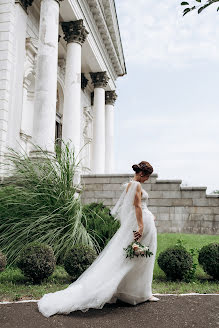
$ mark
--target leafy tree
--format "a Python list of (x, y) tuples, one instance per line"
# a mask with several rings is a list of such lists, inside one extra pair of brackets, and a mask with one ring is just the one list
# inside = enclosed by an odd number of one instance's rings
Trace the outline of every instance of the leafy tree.
[[(199, 15), (204, 9), (213, 4), (217, 2), (219, 2), (219, 0), (204, 0), (204, 2), (201, 1), (203, 0), (194, 0), (199, 4), (195, 5), (191, 5), (191, 1), (190, 3), (186, 1), (181, 2), (182, 7), (183, 6), (188, 6), (184, 9), (183, 14), (183, 16), (190, 12), (194, 10), (198, 10), (197, 11)], [(219, 11), (219, 7), (218, 6), (217, 11)]]

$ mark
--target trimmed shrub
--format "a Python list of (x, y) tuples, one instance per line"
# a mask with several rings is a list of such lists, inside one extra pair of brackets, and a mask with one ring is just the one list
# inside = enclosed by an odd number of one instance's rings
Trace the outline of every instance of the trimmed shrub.
[(97, 256), (97, 254), (93, 249), (88, 246), (81, 244), (77, 244), (72, 247), (66, 254), (64, 260), (64, 267), (68, 274), (71, 276), (72, 280), (76, 280), (93, 262)]
[(7, 263), (6, 257), (0, 250), (0, 272), (4, 271), (5, 268)]
[(25, 276), (32, 280), (35, 283), (40, 283), (47, 278), (54, 272), (56, 261), (52, 247), (46, 244), (41, 243), (31, 243), (25, 247), (22, 251), (18, 259), (17, 265), (21, 270)]
[(82, 223), (90, 235), (95, 238), (98, 243), (99, 247), (99, 251), (102, 251), (109, 241), (120, 227), (120, 222), (114, 219), (110, 212), (109, 208), (102, 203), (103, 202), (97, 203), (94, 202), (83, 206), (83, 210)]
[(209, 275), (213, 277), (214, 279), (219, 280), (219, 244), (217, 243), (212, 243), (202, 247), (199, 252), (198, 259), (199, 264), (202, 266), (204, 271)]
[(158, 264), (160, 268), (164, 271), (168, 279), (173, 280), (178, 280), (176, 279), (182, 280), (187, 278), (190, 271), (192, 270), (193, 266), (193, 259), (191, 254), (183, 247), (175, 246), (176, 247), (172, 247), (168, 248), (159, 254), (158, 259)]

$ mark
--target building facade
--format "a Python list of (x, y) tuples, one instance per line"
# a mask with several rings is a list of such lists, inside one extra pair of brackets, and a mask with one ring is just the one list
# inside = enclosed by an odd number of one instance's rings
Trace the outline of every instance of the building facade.
[(71, 141), (76, 153), (82, 148), (81, 155), (83, 165), (91, 170), (94, 174), (112, 173), (114, 169), (113, 146), (114, 106), (117, 95), (115, 82), (117, 78), (126, 74), (126, 70), (114, 0), (0, 0), (0, 7), (0, 153), (0, 160), (3, 161), (8, 147), (16, 149), (24, 149), (30, 156), (34, 154), (33, 142), (49, 152), (54, 152), (54, 143), (57, 138), (61, 138), (65, 141)]

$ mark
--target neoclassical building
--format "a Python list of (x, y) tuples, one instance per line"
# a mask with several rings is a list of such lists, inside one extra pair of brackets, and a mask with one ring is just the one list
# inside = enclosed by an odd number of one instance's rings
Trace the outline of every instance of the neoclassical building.
[(91, 173), (112, 173), (114, 159), (113, 155), (114, 105), (117, 96), (115, 82), (117, 78), (126, 74), (126, 70), (114, 0), (0, 0), (0, 7), (0, 153), (0, 160), (4, 162), (4, 155), (9, 147), (16, 149), (25, 149), (30, 155), (34, 153), (32, 142), (51, 152), (54, 152), (54, 142), (56, 138), (61, 138), (65, 141), (71, 140), (77, 153), (83, 146), (81, 153), (83, 165), (91, 169)]

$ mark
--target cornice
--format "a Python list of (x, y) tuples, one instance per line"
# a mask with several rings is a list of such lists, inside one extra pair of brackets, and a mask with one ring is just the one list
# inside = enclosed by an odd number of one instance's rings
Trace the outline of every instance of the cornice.
[(118, 20), (116, 9), (115, 0), (102, 0), (102, 5), (104, 9), (104, 15), (107, 25), (110, 34), (116, 51), (118, 56), (119, 57), (121, 66), (122, 66), (125, 73), (126, 75), (126, 68), (125, 61), (122, 44)]
[[(122, 59), (120, 59), (116, 50), (115, 45), (113, 42), (112, 37), (109, 31), (109, 29), (107, 25), (107, 21), (103, 11), (100, 5), (98, 0), (87, 0), (89, 7), (94, 19), (97, 26), (103, 42), (107, 51), (113, 66), (118, 77), (119, 76), (126, 74), (126, 70), (124, 68), (124, 62), (122, 66), (120, 60)], [(113, 9), (111, 8), (110, 12)]]
[[(101, 70), (107, 70), (111, 77), (114, 84), (114, 81), (118, 76), (115, 70), (115, 68), (109, 56), (109, 54), (104, 44), (103, 43), (101, 35), (93, 15), (91, 11), (87, 1), (85, 0), (77, 0), (78, 4), (81, 10), (81, 13), (84, 17), (84, 23), (89, 29), (89, 34), (87, 38), (88, 43), (89, 43), (93, 50), (96, 49), (95, 55), (101, 67)], [(76, 6), (74, 6), (74, 10), (77, 10)], [(112, 89), (115, 86), (111, 85)], [(101, 63), (102, 60), (103, 66)], [(94, 45), (95, 42), (95, 47)], [(109, 83), (110, 85), (110, 80)]]

